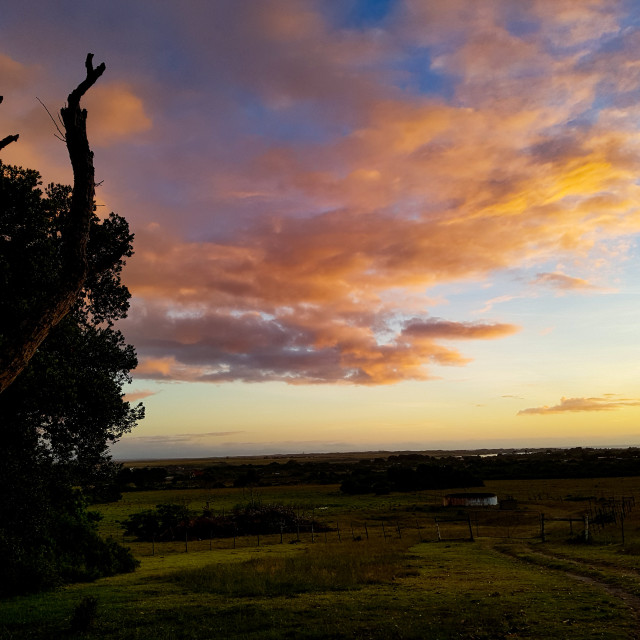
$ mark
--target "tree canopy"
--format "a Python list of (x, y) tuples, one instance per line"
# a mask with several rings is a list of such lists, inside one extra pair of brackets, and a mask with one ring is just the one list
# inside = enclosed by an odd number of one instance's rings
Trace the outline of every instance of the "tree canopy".
[[(125, 219), (113, 213), (101, 221), (92, 211), (87, 249), (88, 276), (70, 311), (51, 329), (46, 341), (42, 342), (20, 376), (0, 395), (0, 422), (3, 438), (3, 458), (0, 470), (0, 561), (10, 579), (0, 586), (0, 591), (19, 591), (48, 586), (62, 580), (96, 576), (133, 567), (133, 559), (119, 546), (101, 541), (83, 504), (87, 497), (100, 497), (109, 486), (117, 469), (110, 457), (109, 444), (134, 427), (144, 414), (144, 408), (124, 401), (122, 389), (137, 362), (135, 352), (114, 324), (127, 313), (130, 295), (120, 278), (125, 259), (132, 255), (132, 237)], [(0, 164), (0, 352), (13, 338), (9, 319), (25, 313), (60, 287), (65, 275), (58, 267), (64, 241), (62, 232), (72, 213), (72, 188), (53, 184), (42, 191), (38, 172)], [(112, 266), (103, 268), (106, 255)]]

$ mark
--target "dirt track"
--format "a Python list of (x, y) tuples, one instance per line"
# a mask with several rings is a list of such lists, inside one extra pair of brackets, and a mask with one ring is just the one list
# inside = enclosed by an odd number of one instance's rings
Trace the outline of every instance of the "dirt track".
[[(555, 554), (547, 550), (527, 548), (527, 555), (520, 555), (503, 548), (499, 551), (519, 560), (536, 564), (547, 568), (551, 571), (558, 571), (563, 573), (569, 578), (602, 589), (610, 595), (620, 600), (631, 612), (636, 622), (640, 628), (640, 595), (640, 581), (637, 588), (633, 590), (615, 584), (617, 578), (627, 579), (631, 577), (635, 579), (640, 579), (640, 573), (634, 569), (618, 566), (610, 562), (586, 561)], [(636, 639), (640, 638), (640, 632), (630, 637)], [(554, 562), (553, 566), (548, 565), (549, 561)]]

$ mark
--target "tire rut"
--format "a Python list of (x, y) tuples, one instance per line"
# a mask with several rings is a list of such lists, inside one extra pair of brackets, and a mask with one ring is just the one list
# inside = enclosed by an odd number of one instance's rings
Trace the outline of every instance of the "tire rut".
[[(640, 597), (626, 589), (611, 584), (603, 580), (581, 573), (575, 573), (570, 570), (556, 567), (545, 567), (552, 571), (558, 571), (564, 573), (568, 578), (593, 586), (600, 588), (612, 596), (620, 600), (631, 612), (636, 622), (640, 625)], [(601, 563), (593, 562), (586, 563), (538, 550), (527, 549), (529, 553), (575, 566), (576, 569), (589, 570), (594, 570), (599, 564), (604, 568)], [(510, 553), (505, 550), (497, 550), (502, 553), (519, 560), (526, 562), (532, 562), (524, 558)], [(615, 568), (615, 565), (609, 565), (605, 568)], [(638, 573), (630, 569), (629, 573)], [(636, 634), (636, 638), (640, 637)]]

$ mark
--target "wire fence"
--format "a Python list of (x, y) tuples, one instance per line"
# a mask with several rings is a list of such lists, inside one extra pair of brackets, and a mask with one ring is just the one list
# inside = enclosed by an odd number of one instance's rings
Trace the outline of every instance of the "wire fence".
[(389, 542), (402, 539), (411, 543), (462, 540), (473, 540), (480, 537), (513, 538), (529, 539), (540, 537), (540, 515), (530, 513), (507, 517), (486, 513), (471, 513), (461, 516), (419, 518), (396, 520), (343, 520), (331, 522), (323, 522), (321, 526), (301, 525), (294, 531), (283, 531), (279, 533), (242, 535), (227, 537), (190, 538), (188, 534), (180, 540), (141, 542), (123, 536), (122, 543), (132, 544), (140, 555), (154, 555), (158, 553), (167, 553), (201, 551), (219, 549), (235, 549), (282, 544), (294, 544), (350, 542)]
[(131, 545), (136, 553), (144, 555), (223, 549), (237, 549), (282, 544), (388, 541), (404, 539), (412, 543), (427, 542), (473, 540), (486, 538), (521, 541), (529, 540), (556, 541), (581, 538), (607, 542), (618, 541), (625, 542), (625, 521), (635, 505), (634, 498), (622, 497), (589, 505), (582, 515), (569, 517), (548, 517), (543, 512), (524, 510), (474, 509), (430, 516), (403, 517), (399, 519), (350, 519), (314, 521), (314, 524), (299, 524), (294, 530), (281, 528), (280, 532), (265, 534), (258, 533), (223, 537), (207, 536), (196, 539), (187, 532), (182, 539), (141, 542), (123, 535), (122, 542)]

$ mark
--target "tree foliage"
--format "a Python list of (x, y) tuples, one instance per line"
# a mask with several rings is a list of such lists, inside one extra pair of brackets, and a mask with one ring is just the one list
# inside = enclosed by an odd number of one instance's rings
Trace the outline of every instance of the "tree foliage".
[[(91, 268), (81, 293), (67, 315), (51, 329), (47, 340), (42, 343), (20, 376), (0, 396), (0, 422), (3, 438), (3, 459), (0, 471), (0, 560), (10, 579), (0, 586), (1, 591), (22, 591), (51, 585), (64, 580), (93, 577), (132, 568), (132, 557), (115, 543), (99, 541), (94, 521), (85, 509), (85, 499), (105, 497), (119, 468), (110, 459), (109, 445), (134, 427), (144, 414), (142, 405), (132, 406), (122, 398), (122, 388), (137, 363), (135, 352), (113, 324), (126, 315), (130, 293), (120, 280), (125, 259), (132, 255), (132, 236), (125, 220), (114, 213), (101, 222), (93, 212), (86, 260), (90, 266), (101, 265), (109, 254), (110, 268)], [(65, 276), (58, 267), (63, 246), (62, 231), (71, 214), (72, 188), (60, 185), (50, 185), (42, 192), (38, 172), (0, 164), (0, 352), (13, 340), (11, 325), (4, 320), (24, 313), (52, 294)]]

